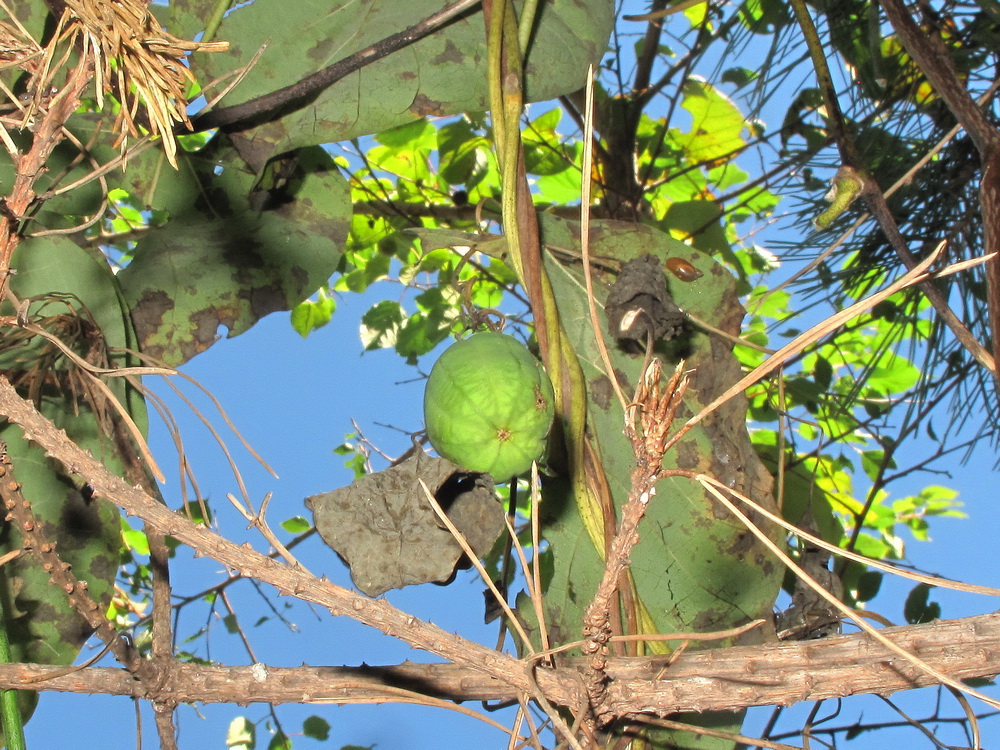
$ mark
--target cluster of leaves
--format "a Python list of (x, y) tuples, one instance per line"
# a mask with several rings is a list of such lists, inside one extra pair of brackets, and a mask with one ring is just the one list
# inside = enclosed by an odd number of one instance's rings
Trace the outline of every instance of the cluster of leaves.
[[(235, 750), (257, 750), (258, 746), (257, 735), (257, 725), (241, 715), (230, 722), (226, 737), (226, 747)], [(311, 716), (303, 720), (301, 736), (322, 741), (329, 740), (330, 724), (320, 716)], [(280, 728), (272, 726), (270, 722), (266, 722), (265, 729), (272, 735), (267, 745), (267, 750), (292, 750), (292, 741)], [(375, 746), (365, 747), (350, 745), (344, 746), (340, 750), (371, 750)]]
[[(926, 486), (915, 494), (892, 500), (886, 486), (910, 473), (914, 467), (899, 465), (901, 447), (909, 446), (926, 413), (913, 409), (913, 399), (921, 380), (921, 370), (899, 352), (900, 337), (906, 337), (913, 352), (925, 341), (931, 327), (923, 300), (898, 294), (839, 330), (787, 367), (779, 379), (758, 384), (748, 391), (753, 440), (762, 456), (777, 473), (777, 456), (784, 455), (781, 501), (785, 519), (818, 533), (829, 542), (876, 559), (903, 560), (906, 555), (901, 529), (907, 529), (915, 540), (929, 540), (928, 521), (934, 517), (965, 517), (955, 490), (937, 485)], [(770, 329), (781, 325), (779, 336), (792, 338), (801, 332), (787, 323), (795, 320), (789, 293), (758, 288), (751, 298), (746, 340), (756, 347), (767, 347), (774, 335)], [(856, 606), (868, 601), (878, 592), (884, 574), (847, 561), (837, 566), (850, 602)], [(765, 357), (760, 349), (743, 346), (736, 349), (745, 365), (752, 368)]]
[(335, 293), (364, 293), (373, 284), (393, 278), (409, 290), (410, 312), (401, 302), (386, 300), (374, 304), (361, 319), (361, 341), (367, 350), (392, 347), (411, 364), (465, 324), (462, 307), (495, 308), (501, 304), (503, 292), (516, 281), (508, 266), (497, 257), (464, 258), (465, 252), (420, 239), (419, 229), (448, 227), (458, 232), (477, 233), (485, 224), (476, 217), (476, 207), (485, 204), (486, 219), (497, 214), (500, 181), (485, 125), (466, 115), (435, 126), (425, 119), (373, 137), (367, 151), (357, 144), (354, 153), (341, 159), (345, 165), (358, 164), (350, 179), (354, 212), (351, 229), (335, 279), (313, 299), (306, 300), (292, 311), (292, 326), (303, 336), (329, 322)]
[[(179, 155), (180, 171), (164, 171), (162, 157), (151, 150), (134, 154), (102, 213), (96, 182), (54, 197), (33, 219), (44, 229), (68, 229), (91, 215), (104, 216), (87, 237), (107, 255), (107, 268), (66, 240), (43, 238), (45, 252), (64, 252), (81, 278), (98, 278), (80, 295), (116, 348), (139, 348), (174, 365), (213, 344), (220, 325), (236, 336), (270, 311), (291, 309), (291, 326), (304, 337), (332, 320), (338, 295), (365, 293), (388, 282), (402, 285), (405, 293), (375, 302), (361, 320), (360, 337), (365, 349), (392, 348), (411, 365), (467, 325), (475, 310), (498, 309), (515, 322), (531, 325), (527, 307), (496, 236), (501, 186), (485, 107), (484, 76), (458, 75), (475, 63), (483, 29), (465, 18), (427, 43), (331, 89), (291, 114), (234, 136), (196, 134)], [(835, 165), (826, 150), (830, 133), (816, 91), (800, 91), (775, 134), (740, 110), (732, 97), (774, 91), (769, 69), (728, 68), (713, 83), (696, 74), (712, 43), (735, 44), (741, 32), (778, 39), (792, 24), (784, 2), (765, 0), (744, 4), (729, 15), (707, 3), (686, 9), (674, 49), (655, 48), (664, 74), (659, 82), (630, 90), (623, 83), (623, 44), (605, 60), (597, 96), (598, 159), (593, 174), (583, 175), (580, 103), (533, 105), (523, 123), (526, 170), (550, 251), (567, 252), (553, 237), (567, 237), (584, 178), (597, 182), (595, 214), (602, 219), (637, 218), (671, 242), (649, 242), (723, 262), (751, 295), (746, 341), (759, 347), (795, 333), (793, 314), (804, 302), (783, 292), (765, 294), (777, 262), (746, 238), (747, 229), (773, 215), (781, 193), (821, 190), (816, 175)], [(904, 558), (903, 528), (925, 540), (930, 518), (961, 515), (954, 491), (935, 485), (894, 501), (885, 488), (918, 466), (902, 466), (899, 448), (921, 431), (943, 446), (953, 432), (935, 433), (929, 415), (949, 386), (963, 390), (970, 367), (918, 297), (901, 293), (828, 337), (777, 378), (748, 392), (755, 446), (784, 481), (779, 490), (787, 519), (814, 528), (829, 541), (881, 559)], [(866, 0), (813, 4), (829, 18), (829, 45), (855, 68), (860, 83), (849, 115), (881, 180), (895, 179), (950, 121), (891, 38), (871, 44), (879, 20)], [(235, 97), (244, 100), (308, 73), (314, 55), (281, 54), (301, 47), (301, 28), (313, 29), (314, 9), (258, 0), (227, 15), (223, 34), (233, 42), (233, 54), (193, 63), (209, 79), (248, 63), (265, 30), (285, 30)], [(571, 93), (567, 83), (605, 39), (606, 3), (595, 3), (588, 13), (564, 7), (545, 14), (527, 87), (538, 100)], [(970, 214), (972, 176), (961, 157), (968, 145), (957, 141), (930, 178), (898, 197), (900, 211), (920, 217), (921, 231), (971, 253), (978, 235)], [(830, 301), (856, 300), (884, 281), (891, 260), (881, 239), (866, 234), (816, 269), (815, 289), (833, 288)], [(942, 4), (964, 74), (974, 81), (988, 66), (995, 33), (986, 10), (970, 4), (970, 22), (958, 24), (962, 3)], [(149, 584), (148, 544), (142, 532), (124, 524), (126, 595), (114, 599), (111, 612), (123, 625), (141, 619)], [(381, 3), (348, 4), (337, 10), (336, 39), (315, 24), (314, 54), (382, 35)], [(876, 594), (881, 576), (852, 563), (839, 569), (851, 604), (864, 604)], [(28, 254), (19, 267), (16, 291), (23, 297), (64, 282), (58, 273), (32, 266)], [(202, 28), (202, 2), (173, 2), (165, 12), (178, 32)], [(90, 170), (70, 151), (56, 153), (49, 170), (68, 183)], [(78, 141), (91, 142), (108, 115), (92, 106), (73, 123)], [(921, 622), (936, 612), (926, 590), (917, 588), (908, 603), (907, 620)], [(765, 176), (751, 160), (777, 138), (784, 163)], [(411, 54), (444, 61), (417, 84), (406, 83)], [(366, 454), (348, 442), (339, 450), (356, 476), (368, 470)], [(255, 748), (253, 726), (244, 720), (231, 728), (230, 745)], [(395, 11), (397, 25), (419, 20), (435, 4), (424, 2)], [(982, 283), (956, 281), (971, 313)], [(749, 346), (736, 349), (744, 367), (758, 365), (763, 355)], [(960, 201), (934, 201), (927, 191), (945, 183)], [(310, 718), (302, 733), (322, 740), (328, 728)], [(308, 533), (307, 522), (296, 516), (283, 525), (289, 533)], [(563, 299), (575, 304), (572, 273), (565, 273)], [(804, 200), (800, 225), (817, 214), (816, 201)], [(814, 251), (800, 233), (789, 256)], [(114, 150), (98, 145), (90, 156), (110, 163)], [(609, 221), (604, 227), (607, 247), (620, 251)], [(39, 13), (26, 10), (26, 25), (42, 28)], [(286, 747), (289, 739), (277, 729), (270, 747)], [(338, 153), (324, 144), (354, 138)], [(793, 177), (789, 164), (809, 167)], [(636, 243), (651, 239), (636, 228)], [(710, 293), (725, 298), (721, 282)]]
[[(926, 341), (932, 325), (924, 303), (902, 296), (888, 300), (788, 368), (781, 382), (762, 384), (749, 392), (755, 444), (772, 463), (779, 440), (778, 414), (790, 415), (792, 427), (784, 436), (786, 517), (798, 524), (809, 507), (815, 524), (827, 540), (879, 559), (903, 559), (906, 549), (898, 528), (907, 527), (917, 539), (926, 538), (928, 517), (960, 515), (953, 490), (932, 486), (913, 496), (892, 500), (884, 487), (898, 468), (894, 448), (905, 436), (886, 436), (892, 410), (906, 401), (920, 381), (921, 370), (898, 352), (901, 337), (914, 347)], [(516, 293), (509, 271), (492, 246), (462, 262), (463, 248), (426, 249), (440, 235), (420, 230), (489, 231), (500, 187), (486, 124), (471, 116), (437, 123), (420, 122), (374, 137), (368, 150), (356, 150), (352, 183), (356, 212), (342, 266), (327, 292), (293, 312), (293, 325), (304, 335), (313, 327), (296, 322), (301, 309), (330, 304), (333, 293), (363, 292), (376, 282), (397, 281), (414, 292), (411, 312), (395, 299), (375, 303), (362, 319), (361, 334), (365, 348), (393, 347), (411, 363), (463, 325), (463, 305), (497, 308), (505, 291)], [(740, 277), (757, 285), (748, 305), (754, 311), (746, 327), (746, 340), (766, 348), (778, 324), (783, 338), (800, 332), (787, 325), (797, 303), (787, 291), (766, 294), (767, 274), (779, 265), (758, 246), (740, 244), (741, 227), (770, 215), (777, 203), (777, 195), (751, 181), (736, 159), (748, 146), (744, 116), (726, 95), (703, 81), (690, 80), (679, 99), (697, 125), (691, 134), (642, 114), (637, 131), (637, 166), (651, 187), (645, 193), (654, 223), (698, 249), (724, 259)], [(560, 133), (564, 112), (555, 106), (524, 120), (526, 163), (536, 203), (541, 210), (556, 211), (579, 196), (582, 148), (578, 132)], [(868, 600), (877, 590), (881, 576), (854, 565), (845, 572), (848, 593), (857, 604)], [(848, 293), (854, 300), (885, 278), (882, 272), (860, 279)], [(741, 362), (749, 369), (763, 361), (762, 351), (740, 346)], [(858, 472), (866, 477), (871, 489), (857, 488), (852, 480)], [(467, 299), (458, 292), (466, 283), (472, 291)], [(357, 471), (358, 454), (352, 454), (351, 463)]]

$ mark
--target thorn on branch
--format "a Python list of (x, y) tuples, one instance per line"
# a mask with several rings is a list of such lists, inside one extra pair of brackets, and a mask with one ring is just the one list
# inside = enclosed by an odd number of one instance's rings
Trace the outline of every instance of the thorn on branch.
[(672, 376), (665, 386), (661, 385), (662, 363), (653, 357), (646, 366), (632, 402), (626, 409), (625, 433), (632, 444), (636, 459), (629, 496), (622, 510), (622, 519), (611, 545), (601, 582), (584, 616), (584, 645), (580, 648), (589, 659), (586, 686), (591, 708), (597, 718), (606, 717), (608, 643), (611, 639), (611, 612), (618, 584), (629, 562), (631, 552), (639, 538), (638, 526), (655, 492), (655, 485), (662, 471), (662, 458), (669, 445), (669, 432), (689, 383), (683, 360), (678, 364)]
[(142, 676), (144, 662), (136, 651), (120, 640), (119, 634), (105, 615), (102, 608), (89, 594), (87, 585), (75, 577), (71, 571), (71, 566), (58, 557), (55, 544), (45, 536), (44, 530), (34, 517), (30, 504), (21, 493), (21, 485), (14, 480), (14, 469), (4, 443), (0, 442), (0, 474), (7, 480), (0, 483), (0, 498), (22, 534), (24, 549), (30, 551), (37, 559), (41, 567), (50, 575), (52, 584), (65, 592), (70, 603), (82, 618), (102, 639), (126, 668)]

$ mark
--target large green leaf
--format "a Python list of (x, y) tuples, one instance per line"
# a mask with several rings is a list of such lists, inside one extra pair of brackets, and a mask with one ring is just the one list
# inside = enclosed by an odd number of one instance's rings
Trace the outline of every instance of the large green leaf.
[[(114, 276), (108, 265), (64, 237), (55, 236), (22, 242), (12, 260), (17, 272), (10, 285), (20, 299), (32, 297), (28, 315), (59, 316), (71, 325), (56, 329), (63, 342), (84, 356), (103, 347), (120, 349), (135, 345)], [(86, 477), (66, 477), (39, 448), (24, 440), (21, 429), (9, 423), (0, 429), (24, 495), (62, 560), (71, 565), (74, 575), (87, 582), (92, 598), (105, 605), (111, 598), (119, 561), (121, 544), (119, 511), (110, 503), (89, 497), (84, 488)], [(18, 661), (71, 664), (90, 630), (31, 554), (26, 554), (4, 564), (4, 606), (14, 619), (11, 625), (13, 658)], [(3, 335), (4, 350), (0, 364), (9, 380), (22, 382), (22, 394), (33, 381), (35, 400), (41, 411), (76, 442), (120, 475), (125, 471), (119, 440), (113, 438), (101, 427), (119, 419), (110, 408), (101, 408), (101, 420), (80, 392), (65, 386), (70, 369), (64, 358), (53, 361), (52, 367), (31, 373), (42, 347), (37, 339), (21, 345), (17, 329), (7, 329)], [(119, 403), (123, 403), (142, 432), (147, 425), (144, 401), (122, 378), (107, 378), (107, 385)], [(0, 535), (0, 553), (22, 548), (23, 542), (14, 524), (5, 524)], [(85, 335), (71, 340), (75, 320)], [(111, 354), (117, 364), (128, 363), (120, 355)]]
[(672, 133), (675, 145), (685, 150), (688, 159), (693, 163), (730, 160), (746, 146), (743, 133), (747, 126), (746, 118), (735, 104), (718, 89), (699, 78), (691, 77), (684, 82), (682, 105), (692, 115), (692, 126), (687, 133)]
[[(300, 108), (246, 133), (255, 145), (270, 144), (275, 154), (300, 146), (334, 142), (385, 130), (420, 118), (488, 109), (485, 25), (481, 11), (465, 14), (435, 33), (339, 81)], [(263, 51), (249, 73), (222, 102), (228, 107), (287, 86), (441, 10), (440, 0), (370, 0), (366, 2), (309, 0), (291, 3), (280, 0), (260, 0), (234, 8), (225, 18), (216, 37), (231, 42), (229, 52), (195, 56), (192, 67), (202, 82), (213, 79), (249, 64), (258, 52)], [(604, 53), (613, 23), (614, 5), (603, 0), (556, 0), (538, 5), (540, 14), (526, 60), (525, 95), (532, 101), (548, 100), (583, 87), (588, 64), (597, 64)], [(182, 28), (191, 29), (190, 14), (204, 19), (204, 2), (175, 2), (174, 21)]]
[(153, 182), (132, 185), (135, 189), (148, 191), (160, 206), (165, 205), (172, 218), (165, 225), (150, 229), (139, 241), (130, 264), (117, 275), (128, 302), (142, 351), (175, 366), (207, 348), (217, 339), (220, 326), (226, 328), (230, 337), (248, 330), (261, 317), (277, 310), (290, 310), (326, 282), (338, 265), (350, 223), (350, 199), (347, 184), (325, 152), (318, 148), (307, 148), (274, 163), (259, 180), (229, 151), (225, 162), (190, 154), (182, 160), (180, 171), (162, 174)]
[[(680, 478), (661, 479), (640, 530), (640, 539), (631, 556), (631, 570), (638, 596), (659, 632), (721, 630), (769, 615), (782, 578), (782, 568), (748, 530), (695, 482)], [(546, 262), (564, 326), (581, 363), (589, 389), (589, 434), (599, 442), (600, 455), (618, 509), (628, 495), (634, 456), (623, 430), (623, 412), (612, 392), (591, 325), (581, 267), (548, 257)], [(704, 274), (690, 284), (668, 275), (664, 277), (675, 302), (684, 310), (722, 330), (737, 332), (743, 313), (735, 293), (735, 279), (724, 268), (696, 250), (648, 227), (607, 221), (592, 223), (591, 252), (596, 256), (624, 261), (648, 253), (665, 260), (670, 257), (684, 258)], [(742, 396), (728, 402), (672, 449), (664, 459), (665, 467), (706, 473), (772, 509), (771, 478), (751, 446), (745, 425), (746, 403)], [(574, 509), (556, 499), (549, 509), (554, 513), (545, 534), (559, 563), (544, 600), (549, 626), (565, 641), (581, 637), (584, 609), (591, 599), (604, 565)], [(729, 342), (692, 326), (684, 336), (659, 348), (668, 369), (683, 355), (692, 381), (678, 419), (692, 415), (741, 376)], [(544, 242), (557, 248), (578, 248), (579, 235), (576, 223), (546, 217), (543, 223)], [(611, 343), (609, 354), (627, 395), (632, 393), (641, 370), (642, 358), (629, 356)], [(595, 297), (603, 305), (611, 275), (597, 270)], [(606, 335), (606, 321), (600, 309), (602, 335)]]

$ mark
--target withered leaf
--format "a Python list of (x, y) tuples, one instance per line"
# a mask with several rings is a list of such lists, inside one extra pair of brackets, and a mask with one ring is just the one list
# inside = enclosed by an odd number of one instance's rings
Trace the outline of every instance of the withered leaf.
[(654, 340), (668, 340), (680, 334), (683, 330), (685, 319), (684, 314), (671, 298), (667, 286), (667, 280), (659, 261), (654, 255), (644, 254), (623, 264), (616, 281), (611, 288), (605, 305), (610, 335), (621, 344), (626, 351), (633, 351), (646, 343), (650, 331)]
[(452, 576), (463, 554), (461, 548), (434, 512), (419, 482), (424, 481), (452, 522), (464, 536), (479, 557), (490, 550), (504, 526), (504, 512), (489, 475), (464, 472), (452, 462), (420, 453), (398, 465), (360, 478), (347, 487), (306, 498), (306, 504), (314, 513), (316, 527), (324, 541), (348, 564), (354, 584), (364, 593), (374, 597), (390, 589), (420, 583), (446, 581)]

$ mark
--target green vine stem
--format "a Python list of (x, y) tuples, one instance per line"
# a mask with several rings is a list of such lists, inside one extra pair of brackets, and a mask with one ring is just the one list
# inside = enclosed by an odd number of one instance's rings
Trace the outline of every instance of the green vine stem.
[[(0, 691), (0, 714), (7, 750), (24, 750), (26, 746), (23, 729), (23, 724), (18, 703), (16, 690), (11, 689)], [(0, 663), (11, 663), (12, 659), (8, 634), (8, 620), (2, 598), (0, 596)]]

